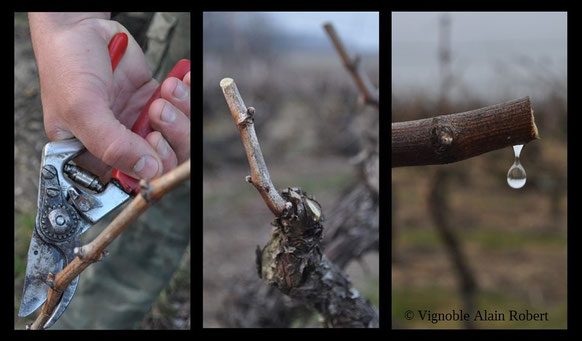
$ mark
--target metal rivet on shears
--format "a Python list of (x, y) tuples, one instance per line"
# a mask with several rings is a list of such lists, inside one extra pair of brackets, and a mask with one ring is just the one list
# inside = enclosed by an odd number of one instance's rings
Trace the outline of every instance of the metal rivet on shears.
[(53, 179), (56, 174), (57, 173), (55, 167), (50, 165), (46, 165), (48, 166), (43, 167), (42, 172), (42, 176), (46, 179)]
[(47, 187), (46, 192), (49, 197), (55, 197), (59, 195), (60, 193), (59, 189), (57, 188), (48, 188)]
[(60, 208), (52, 210), (49, 214), (49, 220), (54, 232), (58, 234), (62, 234), (66, 232), (69, 228), (68, 224), (69, 216), (68, 212), (65, 209)]

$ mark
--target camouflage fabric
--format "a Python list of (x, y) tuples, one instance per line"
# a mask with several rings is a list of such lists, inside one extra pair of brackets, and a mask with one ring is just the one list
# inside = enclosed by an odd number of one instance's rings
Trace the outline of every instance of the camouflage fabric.
[(168, 73), (177, 61), (183, 58), (190, 59), (190, 13), (186, 12), (157, 12), (153, 17), (151, 24), (146, 34), (148, 39), (147, 44), (147, 50), (145, 54), (146, 59), (156, 79), (160, 80)]
[[(51, 329), (133, 329), (138, 327), (176, 271), (190, 242), (190, 182), (188, 181), (171, 192), (152, 206), (141, 216), (107, 249), (110, 253), (104, 261), (94, 264), (82, 273), (76, 293), (67, 310)], [(156, 78), (160, 81), (180, 58), (190, 58), (190, 13), (155, 13), (146, 32), (147, 42), (146, 57)], [(84, 242), (91, 240), (121, 211), (120, 207), (84, 235)]]

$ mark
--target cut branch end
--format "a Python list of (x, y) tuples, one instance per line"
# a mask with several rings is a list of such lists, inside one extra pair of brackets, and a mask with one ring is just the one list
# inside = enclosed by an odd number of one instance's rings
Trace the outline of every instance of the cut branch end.
[(532, 134), (535, 140), (536, 139), (540, 139), (540, 138), (539, 134), (538, 129), (535, 123), (535, 118), (533, 113), (534, 113), (533, 109), (531, 109), (531, 116), (532, 130)]
[(233, 79), (231, 78), (225, 78), (220, 81), (220, 87), (224, 89), (224, 88), (229, 86), (233, 83)]

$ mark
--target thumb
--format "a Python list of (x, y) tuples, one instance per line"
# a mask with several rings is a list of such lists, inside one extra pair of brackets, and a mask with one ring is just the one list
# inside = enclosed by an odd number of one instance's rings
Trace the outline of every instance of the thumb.
[[(133, 132), (116, 119), (109, 108), (101, 108), (101, 114), (97, 113), (85, 116), (86, 120), (84, 126), (88, 128), (77, 131), (77, 137), (84, 144), (88, 151), (108, 165), (119, 170), (124, 173), (138, 179), (150, 179), (162, 174), (163, 169), (161, 159), (151, 145), (143, 138)], [(106, 111), (105, 115), (102, 111)]]

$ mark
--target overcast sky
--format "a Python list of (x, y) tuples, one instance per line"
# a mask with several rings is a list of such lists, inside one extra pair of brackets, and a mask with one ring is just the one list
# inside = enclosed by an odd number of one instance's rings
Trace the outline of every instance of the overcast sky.
[[(540, 97), (548, 92), (536, 78), (555, 79), (565, 86), (567, 74), (567, 13), (563, 12), (450, 12), (451, 69), (455, 80), (457, 94), (462, 96), (462, 91), (468, 91), (482, 98), (489, 97), (501, 98), (526, 95)], [(439, 22), (444, 12), (393, 12), (392, 17), (392, 79), (393, 91), (402, 93), (422, 89), (433, 93), (439, 89), (439, 71), (438, 54)]]
[[(507, 40), (543, 40), (566, 41), (566, 12), (449, 12), (453, 23), (452, 32), (453, 39), (459, 42), (476, 41)], [(393, 12), (392, 17), (392, 23), (393, 31), (392, 36), (393, 42), (419, 42), (436, 41), (438, 35), (433, 33), (438, 29), (438, 19), (442, 12)]]
[(265, 12), (272, 22), (286, 32), (327, 38), (322, 27), (323, 23), (329, 21), (333, 23), (335, 28), (342, 40), (352, 48), (361, 52), (377, 52), (379, 44), (379, 12)]
[[(496, 91), (501, 96), (509, 96), (507, 88), (519, 94), (532, 93), (533, 89), (523, 87), (537, 84), (528, 79), (529, 75), (546, 73), (542, 77), (565, 79), (567, 74), (567, 12), (449, 12), (451, 20), (451, 68), (460, 90), (468, 90), (480, 95)], [(395, 89), (425, 88), (430, 91), (437, 90), (439, 73), (438, 54), (439, 22), (442, 12), (394, 12), (385, 14), (392, 17), (392, 84)], [(331, 21), (350, 51), (362, 53), (376, 53), (379, 47), (379, 12), (260, 12), (269, 22), (280, 30), (300, 38), (310, 37), (328, 41), (322, 27), (323, 22)], [(249, 18), (249, 12), (230, 12), (231, 20)]]

